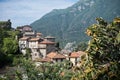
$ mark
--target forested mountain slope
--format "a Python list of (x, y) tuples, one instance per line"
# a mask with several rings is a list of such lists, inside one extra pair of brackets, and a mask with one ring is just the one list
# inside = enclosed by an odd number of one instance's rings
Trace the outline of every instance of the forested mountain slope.
[(85, 33), (85, 31), (87, 27), (95, 22), (95, 18), (97, 17), (101, 17), (105, 19), (105, 20), (112, 21), (113, 18), (119, 16), (120, 16), (120, 7), (119, 9), (120, 0), (79, 0), (76, 4), (72, 5), (72, 6), (65, 9), (55, 9), (38, 20), (37, 20), (30, 25), (34, 28), (33, 29), (41, 32), (46, 35), (48, 35), (55, 36), (58, 40), (59, 41), (63, 42), (63, 44), (67, 43), (68, 42), (78, 41), (77, 42), (83, 41), (87, 41), (89, 39)]

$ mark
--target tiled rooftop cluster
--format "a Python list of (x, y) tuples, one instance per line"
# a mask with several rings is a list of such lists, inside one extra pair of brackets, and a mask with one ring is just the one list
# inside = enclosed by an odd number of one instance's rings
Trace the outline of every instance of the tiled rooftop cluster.
[(21, 33), (23, 33), (23, 35), (19, 40), (19, 46), (20, 50), (23, 54), (24, 56), (26, 53), (26, 49), (29, 48), (31, 52), (31, 56), (32, 60), (40, 64), (46, 62), (54, 63), (59, 62), (61, 62), (65, 60), (68, 60), (72, 62), (73, 66), (78, 65), (79, 65), (81, 58), (81, 56), (85, 55), (85, 52), (80, 51), (76, 52), (69, 53), (65, 54), (60, 51), (56, 51), (56, 47), (55, 44), (56, 46), (55, 38), (51, 36), (43, 37), (43, 34), (41, 33), (39, 33), (35, 31), (33, 31), (31, 27), (27, 25), (28, 26), (23, 26), (21, 29), (19, 26), (18, 31), (20, 28)]
[(20, 27), (16, 28), (24, 35), (19, 39), (19, 47), (21, 52), (25, 55), (26, 54), (26, 50), (28, 47), (31, 51), (32, 59), (35, 60), (37, 58), (45, 57), (46, 55), (47, 54), (52, 51), (55, 51), (55, 46), (56, 42), (55, 44), (55, 38), (50, 36), (44, 37), (43, 38), (43, 34), (39, 32), (34, 31), (31, 29), (33, 28), (28, 25)]

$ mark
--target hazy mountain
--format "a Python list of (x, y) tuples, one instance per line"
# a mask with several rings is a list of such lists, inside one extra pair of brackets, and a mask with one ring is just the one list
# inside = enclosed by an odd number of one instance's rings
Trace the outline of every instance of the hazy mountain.
[(65, 9), (55, 9), (38, 20), (32, 23), (31, 25), (33, 28), (34, 29), (41, 32), (46, 35), (48, 35), (55, 36), (58, 40), (63, 42), (63, 44), (67, 42), (71, 42), (76, 41), (78, 42), (83, 41), (87, 41), (89, 39), (85, 33), (85, 29), (90, 25), (94, 23), (95, 23), (95, 18), (98, 17), (102, 17), (107, 20), (110, 21), (112, 21), (113, 18), (117, 16), (120, 16), (120, 10), (119, 6), (120, 4), (120, 0), (79, 0), (76, 4), (72, 5), (72, 6)]

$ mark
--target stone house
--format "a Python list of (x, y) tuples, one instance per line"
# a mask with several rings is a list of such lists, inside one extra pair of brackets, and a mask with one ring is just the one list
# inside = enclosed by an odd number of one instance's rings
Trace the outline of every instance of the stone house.
[(55, 51), (56, 47), (55, 49), (55, 44), (57, 43), (44, 39), (43, 41), (39, 42), (39, 47), (40, 51), (44, 58), (45, 58), (47, 54), (53, 51)]
[(23, 25), (25, 26), (20, 26), (16, 28), (18, 30), (22, 32), (31, 31), (32, 31), (32, 27), (29, 25)]
[(43, 34), (39, 32), (37, 32), (36, 35), (36, 37), (41, 38), (43, 37)]
[(54, 62), (50, 59), (51, 58), (46, 57), (41, 59), (37, 62), (43, 63), (47, 62), (52, 63)]
[[(23, 37), (19, 39), (19, 47), (21, 52), (25, 55), (26, 53), (26, 48), (29, 48), (31, 51), (32, 60), (43, 58), (45, 58), (47, 54), (53, 51), (55, 51), (56, 47), (54, 46), (56, 46), (55, 39), (54, 37), (48, 36), (44, 38), (42, 34), (42, 33), (37, 32), (32, 30), (32, 28), (30, 26), (26, 25), (24, 26), (22, 26), (22, 32), (20, 33), (23, 33)], [(21, 30), (20, 26), (19, 29)]]
[(82, 56), (85, 55), (86, 55), (86, 53), (81, 51), (77, 51), (79, 52), (74, 52), (70, 53), (68, 57), (69, 57), (69, 62), (70, 60), (73, 64), (73, 66), (75, 66), (78, 65), (76, 66), (80, 65), (81, 59)]
[(17, 34), (18, 38), (23, 37), (30, 37), (31, 38), (36, 37), (36, 31), (33, 31), (31, 26), (27, 25), (23, 26), (20, 26), (15, 29), (19, 31), (22, 33), (18, 36)]
[(26, 31), (32, 31), (32, 27), (29, 25), (23, 25), (25, 26), (22, 26), (23, 28), (24, 33)]
[(29, 47), (31, 50), (32, 60), (34, 60), (43, 56), (40, 54), (39, 45), (38, 45), (40, 41), (44, 40), (43, 39), (35, 37), (36, 38), (33, 38), (29, 39)]
[(51, 62), (52, 63), (61, 62), (65, 60), (66, 60), (66, 56), (63, 55), (63, 54), (56, 52), (51, 52), (47, 54), (45, 58), (44, 58), (39, 61), (43, 63), (44, 62)]
[(57, 54), (53, 57), (53, 61), (54, 63), (59, 62), (64, 62), (62, 61), (66, 60), (66, 56), (65, 56), (62, 54), (59, 53)]
[(23, 37), (32, 37), (30, 38), (36, 37), (36, 32), (31, 30), (32, 31), (26, 31), (23, 33)]
[(48, 53), (54, 51), (55, 51), (56, 47), (55, 49), (55, 45), (56, 43), (40, 37), (32, 37), (34, 38), (28, 37), (23, 37), (19, 39), (19, 44), (20, 50), (25, 56), (26, 52), (26, 48), (30, 48), (31, 50), (32, 60), (34, 60), (40, 58), (45, 58)]
[(26, 53), (26, 48), (29, 48), (29, 37), (23, 37), (19, 39), (19, 49), (23, 54), (24, 56)]
[(51, 52), (47, 54), (46, 57), (50, 58), (52, 60), (54, 56), (55, 56), (59, 53), (57, 52)]

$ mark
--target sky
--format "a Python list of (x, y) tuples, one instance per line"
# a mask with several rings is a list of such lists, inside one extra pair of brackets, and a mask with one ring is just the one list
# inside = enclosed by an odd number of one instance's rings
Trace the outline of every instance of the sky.
[(0, 0), (0, 21), (8, 21), (6, 20), (10, 19), (12, 23), (12, 27), (16, 28), (18, 26), (28, 25), (37, 20), (41, 18), (42, 16), (51, 11), (54, 9), (64, 9), (72, 5), (78, 1), (79, 0)]

